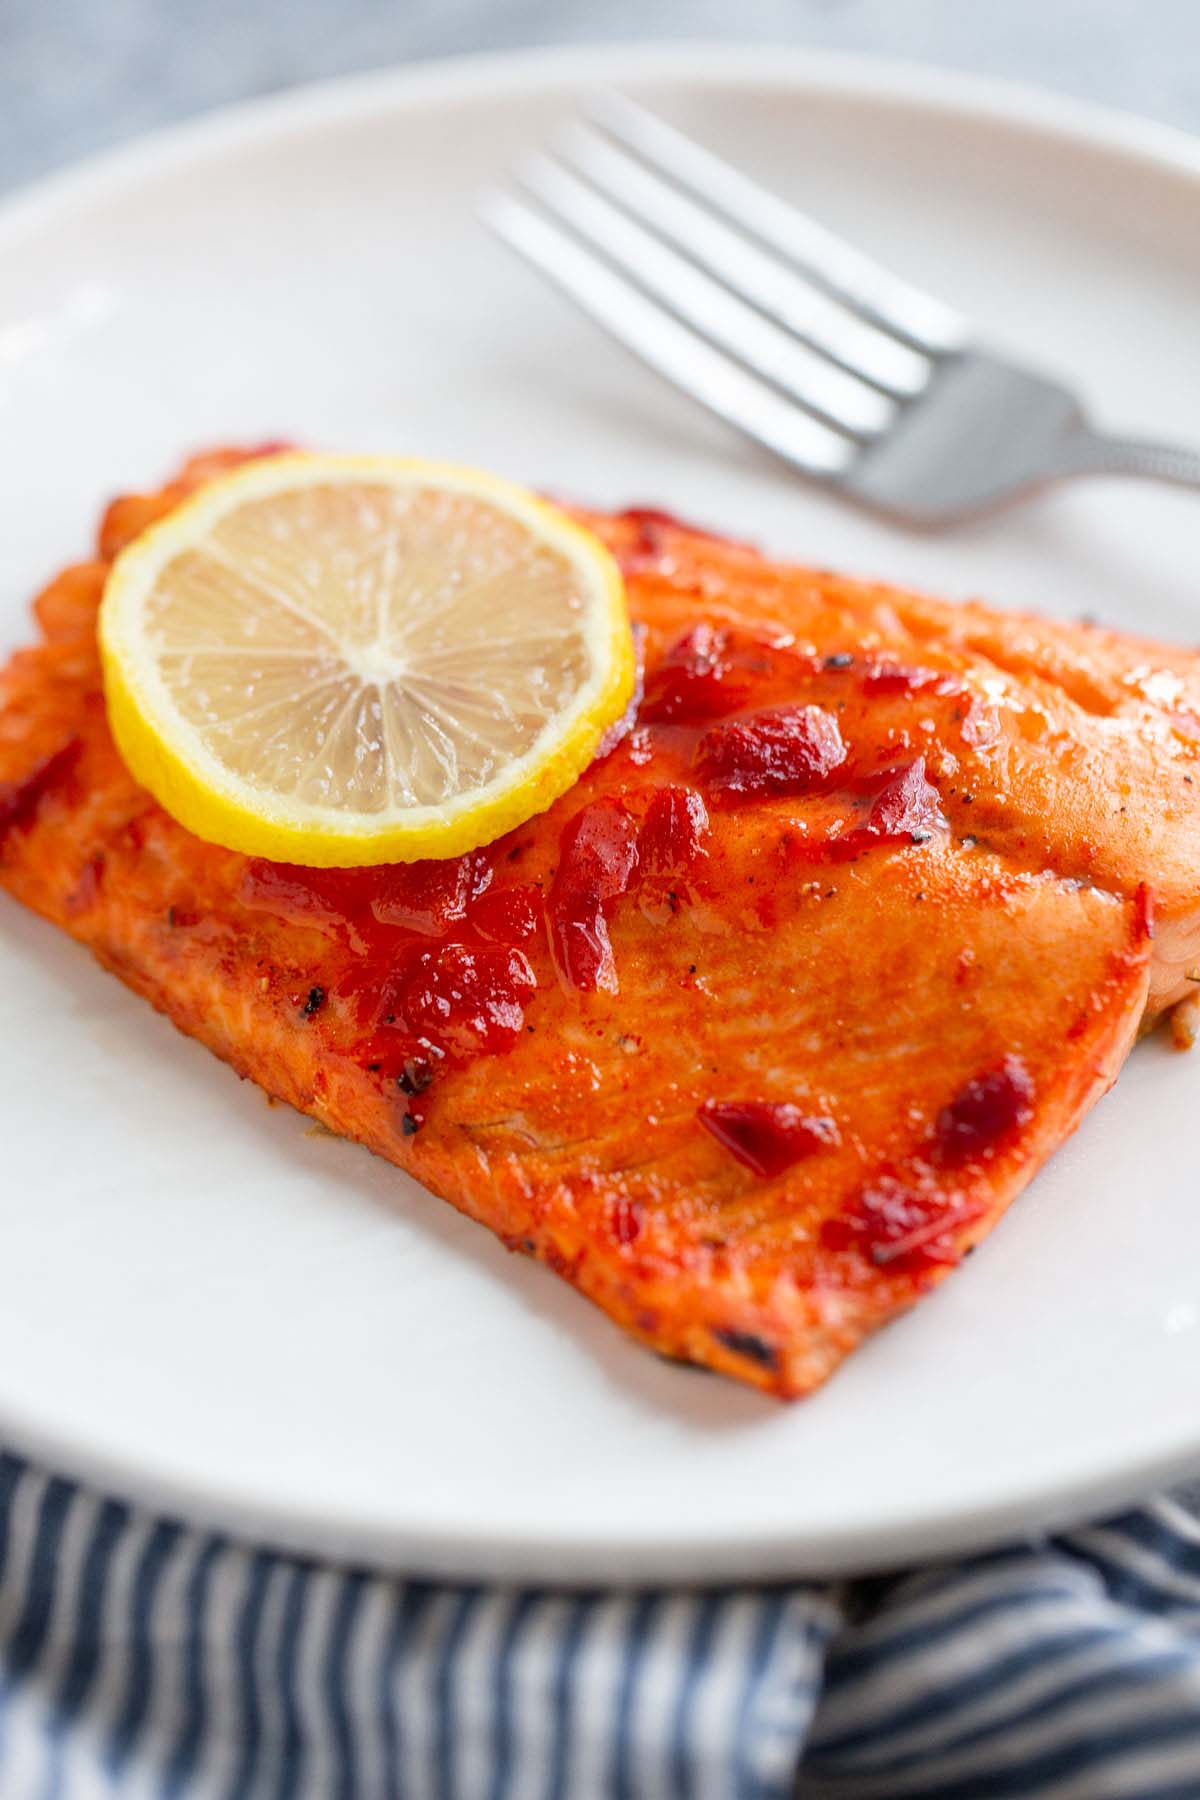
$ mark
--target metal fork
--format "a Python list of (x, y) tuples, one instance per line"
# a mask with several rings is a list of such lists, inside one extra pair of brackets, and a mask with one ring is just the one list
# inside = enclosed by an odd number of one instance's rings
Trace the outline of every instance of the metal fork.
[(517, 192), (495, 191), (480, 202), (485, 222), (619, 341), (698, 402), (805, 475), (908, 524), (936, 528), (1014, 501), (1049, 483), (1080, 475), (1133, 475), (1200, 490), (1200, 454), (1182, 448), (1104, 435), (1092, 428), (1077, 396), (1067, 387), (987, 350), (961, 315), (900, 279), (652, 114), (619, 96), (603, 95), (561, 136), (554, 155), (535, 155), (518, 171)]

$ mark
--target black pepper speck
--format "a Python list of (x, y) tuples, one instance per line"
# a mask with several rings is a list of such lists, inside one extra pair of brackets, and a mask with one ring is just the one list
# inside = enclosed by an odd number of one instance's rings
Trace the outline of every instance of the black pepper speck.
[(409, 1096), (414, 1096), (423, 1092), (428, 1088), (433, 1078), (433, 1070), (429, 1063), (417, 1058), (410, 1058), (405, 1061), (402, 1071), (396, 1080), (401, 1092)]
[(730, 1329), (716, 1329), (713, 1335), (723, 1346), (768, 1370), (775, 1370), (778, 1366), (778, 1351), (757, 1334)]

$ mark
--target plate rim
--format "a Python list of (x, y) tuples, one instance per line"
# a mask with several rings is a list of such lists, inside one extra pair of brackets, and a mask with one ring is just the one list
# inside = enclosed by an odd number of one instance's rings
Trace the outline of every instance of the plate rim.
[[(56, 169), (0, 200), (0, 256), (79, 206), (97, 206), (154, 178), (289, 134), (302, 136), (346, 119), (517, 95), (523, 91), (660, 80), (682, 88), (711, 81), (727, 90), (786, 92), (819, 90), (854, 101), (873, 100), (978, 127), (981, 122), (1129, 161), (1155, 173), (1181, 176), (1200, 187), (1200, 136), (1126, 112), (1009, 80), (867, 55), (709, 41), (565, 45), (456, 56), (319, 81), (219, 107)], [(289, 1552), (440, 1577), (554, 1580), (564, 1585), (840, 1575), (977, 1549), (1029, 1530), (1052, 1528), (1187, 1476), (1200, 1462), (1200, 1431), (1189, 1447), (1141, 1454), (1105, 1477), (1087, 1476), (1046, 1488), (1037, 1500), (1013, 1492), (984, 1507), (930, 1511), (882, 1525), (853, 1525), (815, 1538), (783, 1529), (746, 1539), (720, 1532), (599, 1545), (596, 1540), (492, 1525), (475, 1537), (329, 1516), (295, 1501), (287, 1512), (224, 1481), (214, 1486), (58, 1438), (16, 1407), (4, 1407), (0, 1435), (16, 1454), (167, 1515)]]
[(0, 197), (0, 248), (23, 228), (41, 223), (42, 216), (101, 195), (148, 174), (169, 174), (181, 163), (279, 134), (402, 103), (406, 108), (433, 107), (443, 101), (517, 92), (528, 85), (599, 86), (620, 79), (692, 82), (713, 78), (723, 85), (781, 91), (815, 84), (848, 97), (880, 97), (913, 109), (1027, 129), (1090, 149), (1120, 153), (1159, 171), (1166, 165), (1185, 176), (1200, 177), (1200, 135), (1126, 110), (1009, 79), (895, 58), (772, 44), (743, 45), (717, 40), (637, 43), (600, 41), (463, 54), (327, 78), (216, 106), (74, 159)]

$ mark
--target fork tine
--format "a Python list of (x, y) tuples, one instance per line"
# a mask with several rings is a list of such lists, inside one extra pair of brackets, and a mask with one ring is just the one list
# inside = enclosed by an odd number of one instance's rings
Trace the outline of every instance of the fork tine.
[(649, 112), (616, 93), (594, 95), (585, 109), (594, 122), (647, 163), (775, 249), (826, 291), (887, 332), (894, 333), (925, 354), (937, 357), (963, 348), (969, 336), (965, 320), (951, 308), (892, 273), (818, 223)]
[(573, 125), (562, 134), (558, 147), (562, 159), (626, 211), (633, 213), (720, 281), (779, 324), (853, 374), (897, 398), (909, 398), (925, 389), (933, 368), (927, 357), (844, 308), (771, 252), (760, 247), (738, 227), (720, 219), (622, 149), (589, 128)]
[(544, 155), (528, 159), (518, 177), (543, 207), (704, 337), (843, 431), (863, 438), (885, 430), (895, 415), (894, 403), (779, 329), (713, 279), (657, 239), (562, 166)]
[(498, 190), (480, 201), (481, 217), (500, 238), (549, 278), (619, 342), (717, 416), (807, 475), (827, 479), (847, 469), (855, 449), (851, 440), (826, 427), (730, 360), (635, 287), (628, 279), (534, 208)]

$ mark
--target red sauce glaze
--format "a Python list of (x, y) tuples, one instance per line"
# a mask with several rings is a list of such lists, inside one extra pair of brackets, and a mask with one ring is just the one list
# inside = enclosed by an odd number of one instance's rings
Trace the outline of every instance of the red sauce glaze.
[(440, 937), (462, 922), (493, 881), (493, 870), (485, 852), (473, 852), (463, 857), (374, 867), (320, 869), (253, 858), (247, 862), (240, 881), (240, 900), (251, 909), (269, 912), (291, 923), (346, 935), (361, 954), (371, 943), (394, 947), (403, 931), (427, 937)]
[(751, 686), (744, 672), (737, 672), (729, 651), (729, 633), (702, 622), (691, 629), (669, 651), (647, 679), (639, 717), (647, 723), (695, 723), (735, 712), (747, 702)]
[(997, 1067), (970, 1080), (955, 1099), (938, 1115), (934, 1136), (936, 1158), (940, 1163), (955, 1165), (968, 1161), (991, 1158), (1033, 1117), (1033, 1083), (1025, 1064), (1015, 1055), (1007, 1055)]
[(702, 736), (695, 756), (698, 776), (717, 794), (735, 796), (767, 796), (805, 793), (823, 785), (846, 760), (846, 750), (835, 715), (816, 705), (794, 705), (774, 708), (712, 727)]
[(827, 854), (836, 860), (851, 860), (876, 845), (891, 842), (921, 843), (927, 841), (935, 830), (946, 826), (938, 792), (926, 778), (924, 757), (918, 757), (910, 763), (883, 771), (860, 789), (868, 806), (866, 816), (857, 824), (847, 828), (830, 840), (826, 847)]
[(822, 1148), (837, 1146), (841, 1139), (835, 1123), (831, 1118), (806, 1116), (796, 1104), (752, 1101), (722, 1102), (707, 1100), (697, 1111), (700, 1122), (735, 1159), (761, 1177), (773, 1177)]
[(535, 938), (543, 917), (543, 905), (540, 888), (531, 887), (492, 888), (473, 903), (469, 914), (471, 926), (485, 940), (514, 946), (528, 943)]
[(427, 936), (444, 936), (452, 924), (463, 922), (472, 901), (484, 893), (492, 879), (492, 870), (486, 856), (477, 852), (457, 858), (391, 865), (375, 871), (374, 892), (369, 902), (369, 910), (378, 923), (397, 926)]
[(709, 816), (701, 794), (692, 789), (670, 785), (656, 792), (645, 815), (638, 839), (639, 867), (648, 874), (677, 875), (684, 873), (705, 853), (705, 843), (709, 833)]
[(385, 1002), (397, 1027), (444, 1048), (454, 1055), (500, 1054), (510, 1049), (523, 1028), (525, 1008), (536, 989), (536, 978), (526, 956), (520, 950), (493, 946), (479, 947), (453, 943), (420, 953), (387, 993)]
[[(461, 858), (375, 868), (322, 870), (250, 860), (243, 871), (240, 896), (248, 907), (317, 929), (346, 943), (345, 962), (332, 991), (348, 1005), (361, 1035), (355, 1045), (356, 1059), (385, 1079), (397, 1079), (406, 1095), (421, 1092), (446, 1056), (462, 1060), (509, 1051), (524, 1026), (525, 1010), (537, 987), (535, 972), (521, 947), (537, 935), (543, 914), (538, 888), (496, 886), (490, 858), (474, 851)], [(411, 1067), (425, 1072), (421, 1081), (405, 1073)], [(422, 1117), (409, 1108), (414, 1130)]]
[(618, 991), (618, 978), (607, 928), (606, 907), (629, 890), (637, 865), (637, 825), (632, 815), (620, 801), (608, 799), (583, 807), (566, 826), (560, 843), (560, 859), (549, 897), (547, 911), (552, 952), (561, 977), (570, 986), (583, 991)]
[(0, 782), (0, 844), (8, 831), (30, 821), (42, 796), (67, 772), (77, 758), (81, 741), (73, 738), (43, 758), (20, 780)]
[(863, 1191), (840, 1218), (825, 1221), (820, 1232), (824, 1247), (838, 1252), (857, 1248), (875, 1267), (905, 1274), (917, 1274), (956, 1263), (961, 1257), (954, 1240), (956, 1232), (983, 1212), (983, 1204), (948, 1198), (937, 1191), (919, 1192), (891, 1176), (883, 1176)]
[(268, 912), (290, 924), (310, 927), (328, 935), (338, 931), (346, 933), (360, 950), (363, 942), (354, 924), (369, 912), (371, 886), (378, 884), (376, 870), (316, 869), (251, 857), (244, 867), (239, 886), (240, 901), (251, 910)]
[(945, 694), (957, 691), (959, 685), (955, 678), (945, 672), (887, 662), (879, 662), (865, 668), (862, 673), (862, 684), (867, 693), (878, 696), (893, 695), (911, 695), (932, 690)]

